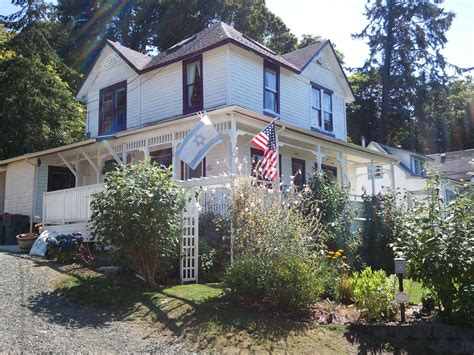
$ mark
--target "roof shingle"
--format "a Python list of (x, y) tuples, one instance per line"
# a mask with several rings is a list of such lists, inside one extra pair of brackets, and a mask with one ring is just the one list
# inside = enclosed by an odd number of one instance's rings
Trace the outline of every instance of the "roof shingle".
[(188, 38), (153, 57), (148, 56), (123, 46), (117, 43), (109, 41), (107, 42), (118, 52), (133, 66), (139, 71), (148, 71), (192, 56), (202, 51), (228, 43), (233, 43), (262, 56), (271, 61), (278, 63), (286, 68), (299, 73), (314, 56), (328, 41), (312, 45), (283, 55), (279, 55), (261, 44), (238, 31), (224, 22), (219, 22)]

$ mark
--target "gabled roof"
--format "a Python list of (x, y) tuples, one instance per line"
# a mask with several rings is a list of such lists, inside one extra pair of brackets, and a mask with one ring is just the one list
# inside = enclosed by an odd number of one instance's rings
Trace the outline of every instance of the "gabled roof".
[(152, 57), (136, 51), (122, 45), (116, 42), (111, 41), (107, 39), (107, 44), (109, 44), (116, 53), (124, 59), (127, 63), (133, 67), (135, 71), (140, 71), (144, 69), (152, 59)]
[[(373, 146), (378, 149), (385, 153), (392, 155), (397, 156), (401, 158), (402, 157), (401, 153), (409, 154), (409, 155), (417, 157), (426, 161), (434, 160), (428, 156), (400, 148), (396, 147), (389, 146), (387, 145), (373, 141), (369, 143), (369, 146)], [(400, 161), (399, 166), (403, 170), (408, 174), (415, 177), (420, 177), (414, 173), (411, 168), (406, 165), (403, 161)]]
[(301, 71), (307, 66), (329, 41), (321, 41), (321, 42), (290, 52), (283, 55), (283, 58), (290, 62), (294, 65)]
[(207, 50), (218, 47), (225, 44), (232, 43), (263, 57), (292, 71), (300, 73), (305, 67), (330, 41), (326, 41), (282, 55), (279, 55), (270, 49), (238, 31), (231, 26), (223, 22), (219, 22), (182, 41), (153, 57), (150, 57), (111, 41), (107, 42), (122, 58), (138, 72), (144, 72), (188, 58)]
[(474, 171), (474, 167), (469, 163), (474, 160), (474, 149), (466, 149), (468, 150), (455, 151), (428, 155), (434, 160), (429, 165), (430, 168), (441, 176), (444, 177), (457, 180), (470, 181), (471, 177), (470, 172)]

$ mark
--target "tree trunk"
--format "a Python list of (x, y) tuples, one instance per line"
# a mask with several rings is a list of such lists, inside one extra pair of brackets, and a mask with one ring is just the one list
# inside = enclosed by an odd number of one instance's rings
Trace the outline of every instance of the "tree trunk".
[(383, 50), (384, 60), (381, 72), (382, 92), (381, 111), (380, 116), (378, 141), (382, 143), (390, 143), (388, 120), (390, 105), (390, 101), (391, 79), (390, 70), (392, 62), (392, 55), (394, 44), (394, 37), (393, 33), (395, 21), (395, 0), (387, 0), (387, 10), (388, 8), (387, 19), (385, 28), (386, 36), (386, 40), (383, 46)]

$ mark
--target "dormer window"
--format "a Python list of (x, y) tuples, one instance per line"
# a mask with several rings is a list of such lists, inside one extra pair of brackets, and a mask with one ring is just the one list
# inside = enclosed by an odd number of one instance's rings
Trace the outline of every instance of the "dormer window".
[(418, 176), (426, 176), (425, 162), (423, 160), (415, 158), (413, 158), (413, 173)]
[(203, 79), (202, 60), (202, 56), (198, 56), (183, 62), (183, 114), (187, 114), (203, 110)]
[(328, 132), (333, 132), (333, 111), (332, 96), (333, 92), (330, 90), (313, 83), (311, 85), (311, 127), (316, 129)]
[(279, 67), (269, 62), (265, 62), (264, 65), (264, 113), (271, 115), (277, 115), (279, 112)]
[(124, 81), (100, 90), (99, 127), (99, 135), (109, 135), (126, 129), (127, 87), (127, 82)]

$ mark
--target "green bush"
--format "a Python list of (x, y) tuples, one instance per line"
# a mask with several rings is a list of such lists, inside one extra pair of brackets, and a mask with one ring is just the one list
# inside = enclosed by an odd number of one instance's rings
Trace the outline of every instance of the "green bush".
[(430, 291), (436, 298), (442, 316), (449, 321), (474, 325), (473, 299), (474, 277), (474, 196), (469, 194), (460, 195), (446, 207), (442, 202), (439, 186), (439, 182), (436, 177), (430, 184), (431, 197), (424, 203), (416, 204), (411, 214), (403, 220), (401, 235), (394, 244), (395, 252), (404, 255), (408, 262), (409, 274), (414, 280), (421, 282), (424, 288)]
[(226, 265), (230, 260), (230, 223), (229, 219), (213, 212), (207, 212), (199, 215), (199, 252), (200, 256), (199, 271), (200, 279), (209, 282), (220, 282)]
[(341, 186), (338, 180), (331, 180), (323, 173), (315, 172), (310, 178), (306, 187), (302, 192), (303, 202), (301, 205), (303, 214), (308, 215), (314, 214), (314, 211), (318, 211), (318, 217), (320, 228), (317, 235), (313, 235), (313, 241), (322, 240), (329, 250), (335, 250), (342, 249), (346, 251), (348, 259), (347, 262), (352, 266), (356, 258), (357, 249), (360, 243), (359, 239), (359, 234), (352, 231), (352, 225), (356, 212), (354, 207), (349, 198), (349, 190)]
[(173, 266), (179, 265), (179, 245), (181, 229), (181, 220), (184, 203), (181, 190), (172, 180), (172, 174), (170, 170), (156, 165), (147, 160), (118, 167), (111, 173), (107, 174), (104, 189), (96, 194), (91, 204), (92, 216), (92, 232), (94, 236), (99, 237), (106, 243), (114, 246), (118, 255), (124, 264), (145, 278), (148, 284), (153, 287), (157, 286), (156, 277), (164, 278)]
[(370, 321), (375, 320), (388, 319), (394, 316), (395, 310), (392, 302), (396, 285), (396, 278), (392, 276), (388, 278), (383, 270), (373, 271), (369, 266), (360, 272), (356, 272), (353, 274), (352, 285), (352, 296), (355, 302), (356, 307), (362, 311), (362, 316)]
[(398, 203), (398, 194), (391, 190), (386, 190), (375, 195), (364, 193), (362, 197), (363, 199), (364, 213), (366, 218), (363, 224), (361, 236), (362, 236), (359, 251), (360, 258), (358, 268), (369, 266), (373, 269), (381, 269), (390, 274), (394, 273), (394, 254), (391, 245), (400, 234), (401, 220), (405, 213)]
[(239, 258), (229, 267), (224, 277), (224, 283), (227, 295), (236, 296), (248, 302), (255, 302), (269, 305), (283, 309), (292, 310), (311, 305), (322, 295), (323, 289), (311, 264), (307, 259), (293, 255), (280, 255), (270, 259), (258, 254), (254, 255), (249, 254)]

